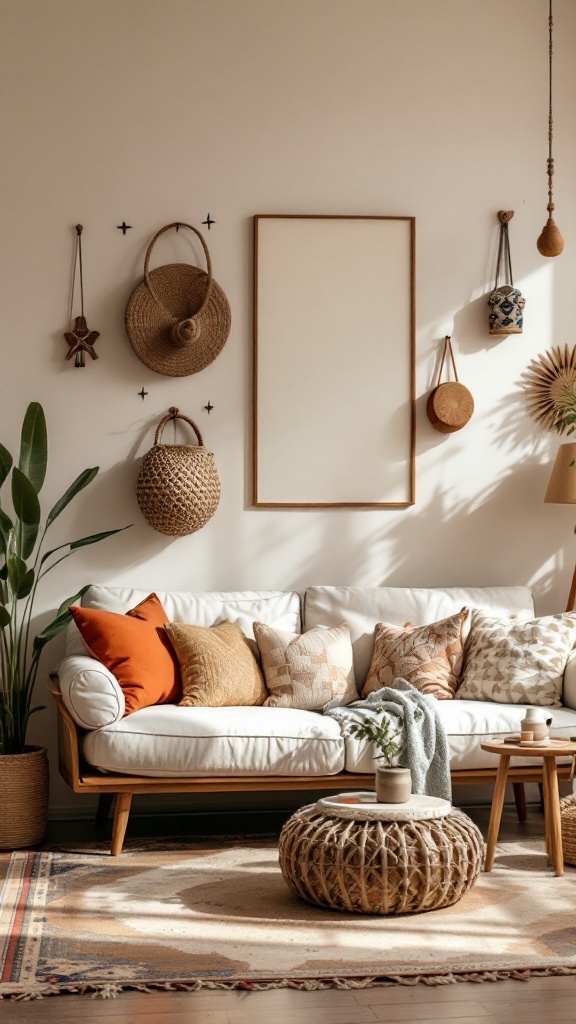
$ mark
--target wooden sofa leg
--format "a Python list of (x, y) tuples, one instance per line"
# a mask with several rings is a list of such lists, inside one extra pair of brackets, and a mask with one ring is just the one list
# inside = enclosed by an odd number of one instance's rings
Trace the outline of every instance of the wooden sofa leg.
[(96, 816), (96, 828), (100, 830), (105, 827), (112, 804), (113, 798), (113, 794), (108, 793), (104, 793), (99, 796), (98, 806)]
[(111, 856), (119, 856), (122, 850), (124, 840), (129, 817), (132, 798), (132, 793), (117, 793), (116, 798), (115, 811), (112, 831), (111, 852)]
[(527, 813), (525, 789), (524, 783), (521, 782), (517, 783), (513, 783), (513, 790), (517, 814), (519, 822), (522, 823), (527, 820)]

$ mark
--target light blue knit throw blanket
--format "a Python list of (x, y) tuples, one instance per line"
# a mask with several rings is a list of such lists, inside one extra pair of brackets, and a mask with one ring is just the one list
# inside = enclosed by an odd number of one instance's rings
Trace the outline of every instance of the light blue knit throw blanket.
[(398, 764), (411, 770), (413, 792), (451, 800), (451, 787), (449, 757), (446, 734), (437, 711), (437, 701), (434, 696), (422, 694), (407, 681), (399, 678), (394, 681), (394, 687), (383, 687), (371, 693), (365, 698), (343, 707), (327, 708), (323, 712), (339, 721), (343, 736), (349, 735), (351, 724), (370, 718), (377, 724), (385, 714), (396, 728), (404, 728), (405, 746), (398, 758)]

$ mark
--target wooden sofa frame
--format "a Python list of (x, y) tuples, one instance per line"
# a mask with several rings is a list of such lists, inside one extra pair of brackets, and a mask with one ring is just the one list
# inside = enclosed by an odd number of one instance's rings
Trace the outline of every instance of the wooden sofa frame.
[[(284, 776), (250, 776), (186, 777), (160, 778), (123, 774), (101, 773), (85, 762), (81, 754), (78, 727), (65, 706), (59, 691), (51, 690), (57, 704), (58, 722), (59, 772), (75, 793), (98, 794), (99, 800), (96, 822), (100, 825), (105, 824), (114, 798), (116, 798), (112, 830), (111, 855), (116, 857), (121, 853), (126, 832), (133, 795), (147, 794), (300, 791), (315, 790), (334, 790), (372, 788), (373, 775), (344, 772), (333, 775), (292, 777)], [(519, 821), (526, 820), (526, 805), (524, 784), (532, 782), (543, 785), (543, 766), (510, 768), (507, 780), (512, 783)], [(495, 768), (451, 771), (451, 778), (454, 785), (495, 782), (497, 772)], [(571, 765), (557, 767), (559, 778), (569, 778)]]

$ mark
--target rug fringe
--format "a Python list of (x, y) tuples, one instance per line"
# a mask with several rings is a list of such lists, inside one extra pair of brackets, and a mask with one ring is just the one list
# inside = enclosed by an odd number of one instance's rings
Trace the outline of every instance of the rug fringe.
[(419, 985), (438, 986), (461, 983), (481, 983), (514, 980), (526, 982), (534, 978), (550, 976), (576, 976), (576, 968), (559, 966), (542, 969), (529, 968), (525, 969), (467, 972), (455, 972), (440, 974), (390, 975), (383, 976), (285, 979), (247, 979), (219, 980), (199, 979), (187, 981), (105, 983), (55, 984), (36, 985), (25, 989), (19, 986), (3, 985), (0, 991), (0, 1000), (29, 1001), (62, 994), (90, 995), (94, 999), (111, 999), (128, 990), (146, 993), (155, 991), (180, 992), (196, 992), (202, 990), (227, 990), (262, 991), (285, 988), (303, 991), (314, 991), (326, 989), (362, 989), (374, 987), (409, 986)]

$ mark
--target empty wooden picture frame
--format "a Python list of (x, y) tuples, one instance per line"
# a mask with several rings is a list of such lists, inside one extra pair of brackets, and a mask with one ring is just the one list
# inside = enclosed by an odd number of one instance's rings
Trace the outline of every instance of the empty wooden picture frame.
[(343, 507), (405, 508), (415, 501), (415, 306), (414, 293), (415, 221), (414, 217), (256, 215), (254, 219), (254, 315), (253, 504), (263, 508)]

